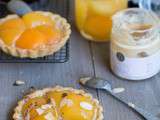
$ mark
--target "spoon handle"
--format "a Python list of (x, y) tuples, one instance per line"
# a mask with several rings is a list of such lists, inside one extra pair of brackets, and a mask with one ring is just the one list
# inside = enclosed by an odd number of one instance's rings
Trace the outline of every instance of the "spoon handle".
[(131, 108), (138, 113), (144, 118), (147, 120), (160, 120), (160, 119), (155, 116), (147, 111), (137, 106), (130, 102), (128, 102), (117, 96), (117, 95), (110, 91), (108, 91), (113, 97), (122, 103), (126, 105)]

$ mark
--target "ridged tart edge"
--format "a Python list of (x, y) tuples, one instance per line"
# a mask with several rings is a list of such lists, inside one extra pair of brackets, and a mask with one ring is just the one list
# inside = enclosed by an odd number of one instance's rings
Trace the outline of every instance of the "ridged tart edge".
[[(0, 48), (6, 53), (16, 57), (25, 58), (35, 58), (47, 56), (52, 54), (56, 52), (62, 48), (66, 43), (70, 36), (71, 32), (70, 25), (65, 18), (61, 17), (60, 15), (49, 12), (35, 11), (41, 13), (47, 16), (48, 15), (50, 15), (53, 20), (54, 18), (55, 23), (59, 24), (61, 28), (62, 30), (63, 28), (62, 34), (63, 32), (63, 35), (61, 39), (62, 40), (60, 40), (54, 44), (43, 49), (31, 50), (25, 49), (21, 49), (14, 46), (10, 46), (5, 44), (1, 38), (0, 39)], [(5, 21), (6, 20), (13, 18), (19, 17), (16, 15), (9, 15), (4, 18), (0, 19), (0, 23)]]
[(81, 94), (82, 95), (90, 98), (93, 102), (93, 104), (98, 108), (95, 111), (93, 120), (103, 120), (104, 118), (103, 113), (103, 109), (98, 100), (94, 98), (93, 98), (91, 94), (87, 93), (86, 92), (82, 90), (76, 89), (70, 87), (66, 87), (56, 86), (57, 87), (49, 88), (45, 88), (41, 90), (37, 90), (26, 96), (22, 100), (18, 102), (18, 106), (14, 109), (13, 120), (23, 120), (22, 113), (22, 108), (25, 102), (25, 99), (30, 98), (34, 98), (36, 97), (45, 95), (47, 92), (52, 91), (70, 91), (77, 94)]

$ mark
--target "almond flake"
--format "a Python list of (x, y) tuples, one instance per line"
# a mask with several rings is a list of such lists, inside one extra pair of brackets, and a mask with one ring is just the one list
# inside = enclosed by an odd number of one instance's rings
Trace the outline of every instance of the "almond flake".
[(126, 91), (125, 90), (125, 88), (115, 88), (111, 91), (114, 91), (112, 92), (116, 94), (119, 93)]
[(51, 105), (52, 103), (53, 107), (56, 107), (56, 103), (54, 99), (52, 97), (51, 99)]
[(81, 108), (88, 110), (92, 110), (93, 108), (93, 106), (89, 103), (85, 102), (81, 102), (80, 104)]
[(36, 110), (39, 115), (43, 114), (44, 112), (44, 110), (40, 108), (37, 108)]
[(134, 104), (130, 102), (129, 101), (128, 105), (133, 108), (135, 108), (135, 104)]
[(14, 84), (12, 85), (16, 86), (20, 86), (25, 84), (25, 81), (21, 80), (16, 80)]
[(45, 114), (45, 119), (48, 120), (56, 120), (56, 119), (51, 112), (49, 113), (46, 115)]
[(46, 105), (42, 105), (41, 108), (44, 110), (46, 110), (52, 107), (51, 105), (47, 104)]
[(41, 107), (36, 109), (37, 113), (40, 115), (44, 113), (44, 111), (52, 107), (51, 105), (47, 104), (46, 105), (42, 105)]
[(70, 99), (65, 98), (61, 101), (60, 106), (60, 107), (64, 107), (66, 104), (67, 107), (71, 107), (73, 105), (73, 101)]

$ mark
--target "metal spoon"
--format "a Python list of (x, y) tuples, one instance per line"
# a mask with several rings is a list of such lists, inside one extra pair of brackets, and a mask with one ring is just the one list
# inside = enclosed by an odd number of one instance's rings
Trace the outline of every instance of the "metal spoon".
[(80, 81), (79, 82), (83, 85), (91, 88), (104, 90), (106, 91), (112, 96), (119, 101), (124, 104), (131, 108), (139, 114), (144, 118), (147, 120), (160, 120), (160, 119), (155, 116), (147, 111), (137, 106), (131, 102), (129, 102), (120, 98), (113, 92), (111, 84), (106, 80), (100, 78), (90, 77), (83, 77), (85, 78), (80, 78)]

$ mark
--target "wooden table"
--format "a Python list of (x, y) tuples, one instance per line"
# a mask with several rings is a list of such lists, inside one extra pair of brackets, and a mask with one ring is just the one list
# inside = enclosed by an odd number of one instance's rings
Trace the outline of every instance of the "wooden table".
[[(28, 63), (22, 64), (19, 63), (15, 64), (10, 63), (10, 64), (5, 63), (0, 65), (0, 120), (12, 120), (13, 109), (16, 105), (17, 101), (21, 99), (23, 95), (23, 91), (25, 91), (32, 86), (39, 88), (58, 85), (66, 86), (70, 86), (76, 88), (81, 88), (87, 91), (92, 93), (93, 95), (99, 99), (104, 108), (104, 112), (105, 120), (142, 120), (142, 118), (131, 110), (122, 104), (118, 102), (106, 93), (103, 91), (97, 91), (89, 89), (83, 88), (76, 81), (82, 76), (96, 76), (104, 78), (108, 80), (112, 83), (114, 87), (123, 87), (126, 89), (125, 92), (119, 94), (119, 96), (129, 101), (131, 101), (143, 108), (157, 115), (160, 113), (160, 86), (159, 88), (160, 82), (160, 74), (159, 74), (152, 78), (148, 80), (137, 82), (122, 80), (116, 77), (110, 72), (109, 67), (109, 43), (92, 43), (84, 39), (79, 33), (76, 29), (73, 23), (73, 1), (70, 1), (71, 6), (70, 9), (70, 14), (69, 18), (72, 25), (72, 32), (70, 44), (70, 59), (68, 62), (61, 64), (29, 64)], [(13, 86), (14, 80), (23, 80), (27, 83), (25, 85), (17, 87)], [(55, 2), (64, 2), (61, 0), (49, 0)]]

